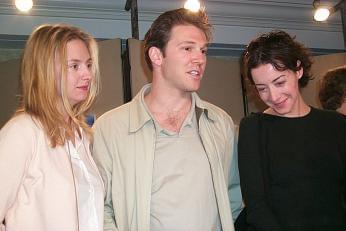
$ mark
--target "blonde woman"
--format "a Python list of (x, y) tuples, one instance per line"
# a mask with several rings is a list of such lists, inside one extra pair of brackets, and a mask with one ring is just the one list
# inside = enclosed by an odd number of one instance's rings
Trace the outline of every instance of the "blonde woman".
[(19, 230), (34, 231), (77, 231), (103, 231), (103, 184), (99, 174), (90, 154), (89, 145), (91, 134), (90, 130), (84, 121), (84, 113), (90, 106), (98, 91), (99, 81), (98, 52), (97, 44), (91, 36), (72, 26), (58, 24), (56, 25), (43, 25), (36, 28), (28, 39), (24, 52), (21, 69), (22, 95), (22, 106), (8, 123), (0, 130), (0, 180), (1, 184), (0, 203), (0, 214), (1, 228), (7, 231)]

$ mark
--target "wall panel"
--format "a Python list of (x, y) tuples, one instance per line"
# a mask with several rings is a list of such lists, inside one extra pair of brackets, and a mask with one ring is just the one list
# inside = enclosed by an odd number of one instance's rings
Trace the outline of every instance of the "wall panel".
[(105, 112), (123, 104), (123, 81), (122, 72), (121, 49), (121, 39), (112, 39), (98, 42), (99, 48), (99, 59), (101, 79), (101, 85), (100, 92), (95, 102), (89, 112), (89, 114), (94, 114), (97, 118)]
[(0, 76), (1, 80), (0, 91), (1, 92), (0, 105), (1, 109), (0, 114), (0, 128), (6, 123), (16, 110), (19, 105), (20, 98), (20, 91), (19, 87), (20, 79), (20, 59), (14, 59), (0, 63)]
[(328, 70), (339, 66), (346, 65), (346, 53), (338, 53), (338, 54), (315, 56), (313, 60), (314, 62), (311, 69), (312, 74), (314, 79), (310, 81), (306, 87), (302, 89), (302, 94), (307, 103), (312, 106), (317, 107), (321, 107), (318, 98), (318, 93), (321, 79)]

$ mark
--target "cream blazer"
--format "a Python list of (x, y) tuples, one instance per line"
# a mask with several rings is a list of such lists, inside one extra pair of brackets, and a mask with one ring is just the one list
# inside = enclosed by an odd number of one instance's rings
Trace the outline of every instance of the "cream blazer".
[[(0, 230), (13, 231), (78, 231), (78, 225), (76, 186), (74, 183), (74, 178), (69, 155), (63, 146), (59, 146), (55, 148), (50, 148), (48, 140), (39, 124), (27, 114), (23, 114), (14, 117), (1, 129), (0, 134), (0, 223), (5, 222), (1, 226)], [(95, 169), (96, 167), (91, 157), (89, 149), (89, 142), (87, 138), (83, 136), (83, 144), (87, 150), (88, 155), (86, 158)]]

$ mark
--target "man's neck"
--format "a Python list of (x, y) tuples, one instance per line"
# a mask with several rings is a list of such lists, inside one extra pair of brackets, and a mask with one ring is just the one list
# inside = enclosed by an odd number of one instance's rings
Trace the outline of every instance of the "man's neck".
[(162, 128), (172, 131), (176, 132), (180, 131), (182, 125), (190, 111), (191, 107), (192, 98), (191, 93), (187, 93), (183, 95), (177, 95), (171, 94), (167, 92), (158, 91), (152, 88), (150, 92), (143, 98), (147, 106), (151, 113)]

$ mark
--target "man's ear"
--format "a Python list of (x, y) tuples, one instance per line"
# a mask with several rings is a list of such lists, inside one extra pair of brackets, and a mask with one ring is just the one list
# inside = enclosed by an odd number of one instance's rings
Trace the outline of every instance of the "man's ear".
[(297, 60), (297, 67), (300, 67), (298, 71), (296, 72), (298, 77), (299, 80), (302, 76), (304, 71), (302, 66), (301, 65), (301, 61), (299, 60)]
[(163, 56), (161, 50), (159, 48), (155, 47), (150, 47), (152, 48), (149, 48), (148, 54), (151, 60), (153, 66), (160, 66), (162, 63)]

